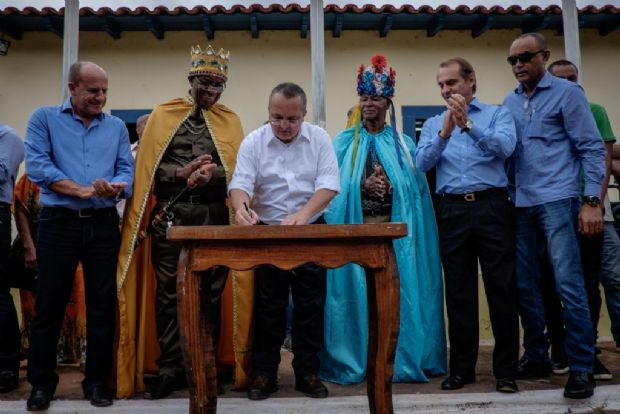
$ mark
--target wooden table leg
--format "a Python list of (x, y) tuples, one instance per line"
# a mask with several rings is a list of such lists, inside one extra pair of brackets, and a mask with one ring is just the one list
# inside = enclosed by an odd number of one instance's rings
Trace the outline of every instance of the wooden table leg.
[(201, 297), (200, 287), (201, 281), (201, 274), (191, 272), (188, 266), (189, 251), (185, 247), (180, 254), (177, 275), (177, 303), (180, 340), (187, 377), (190, 395), (189, 414), (215, 414), (217, 409), (217, 380), (214, 349), (211, 328), (207, 323), (206, 307), (202, 305), (205, 299)]
[(390, 244), (386, 249), (387, 261), (384, 268), (378, 269), (366, 269), (369, 329), (367, 373), (366, 377), (370, 414), (393, 414), (392, 393), (392, 381), (394, 369), (394, 362), (399, 330), (400, 298), (400, 281), (393, 248)]

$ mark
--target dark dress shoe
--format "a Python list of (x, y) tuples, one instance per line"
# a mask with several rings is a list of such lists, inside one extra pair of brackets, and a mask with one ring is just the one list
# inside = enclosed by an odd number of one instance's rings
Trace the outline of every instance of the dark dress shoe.
[(570, 371), (568, 380), (564, 390), (564, 398), (581, 399), (592, 397), (595, 384), (593, 374), (579, 371)]
[(144, 394), (144, 398), (149, 399), (161, 399), (166, 397), (173, 392), (187, 387), (186, 379), (180, 379), (172, 377), (168, 375), (161, 375), (156, 378), (152, 380)]
[(248, 398), (251, 400), (263, 400), (268, 398), (270, 394), (275, 393), (278, 389), (277, 381), (264, 375), (257, 375), (253, 380), (248, 391)]
[(441, 384), (441, 389), (446, 390), (455, 390), (463, 388), (467, 384), (471, 384), (475, 382), (475, 378), (467, 377), (463, 377), (459, 375), (449, 375)]
[(7, 393), (14, 390), (18, 387), (18, 374), (12, 371), (6, 370), (0, 372), (0, 393)]
[(511, 378), (501, 378), (497, 380), (496, 385), (496, 389), (498, 392), (507, 393), (514, 393), (518, 392), (518, 388), (517, 384), (515, 380)]
[(84, 392), (85, 399), (89, 400), (91, 404), (96, 407), (104, 407), (112, 405), (114, 397), (103, 385), (94, 385), (88, 390)]
[(324, 398), (328, 397), (328, 390), (320, 380), (316, 374), (310, 374), (297, 379), (296, 378), (295, 390), (299, 391), (303, 393), (307, 396), (313, 398)]
[(42, 389), (33, 389), (27, 401), (27, 411), (40, 411), (45, 410), (49, 408), (50, 402), (53, 398), (53, 393), (47, 391)]
[(549, 376), (552, 372), (552, 367), (550, 361), (540, 362), (531, 361), (524, 357), (522, 357), (519, 362), (517, 368), (517, 379), (521, 379), (538, 378), (545, 377)]

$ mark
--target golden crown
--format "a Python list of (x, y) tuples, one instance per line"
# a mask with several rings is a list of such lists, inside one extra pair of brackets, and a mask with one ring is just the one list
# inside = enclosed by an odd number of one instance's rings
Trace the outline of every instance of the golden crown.
[(191, 67), (189, 72), (189, 76), (204, 75), (216, 76), (226, 81), (228, 70), (230, 52), (225, 52), (221, 48), (217, 54), (210, 44), (204, 51), (203, 51), (199, 45), (191, 47)]

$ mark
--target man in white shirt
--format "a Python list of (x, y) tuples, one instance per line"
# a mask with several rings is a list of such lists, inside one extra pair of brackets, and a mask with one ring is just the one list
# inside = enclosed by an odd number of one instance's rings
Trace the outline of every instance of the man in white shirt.
[[(240, 145), (235, 172), (228, 187), (237, 225), (299, 225), (325, 222), (322, 215), (331, 200), (340, 190), (338, 165), (329, 135), (322, 128), (303, 122), (306, 111), (306, 96), (302, 88), (292, 83), (282, 83), (274, 88), (269, 99), (269, 122), (248, 135)], [(323, 345), (323, 310), (325, 299), (325, 270), (313, 264), (306, 264), (290, 271), (278, 269), (272, 266), (261, 266), (255, 270), (256, 295), (253, 358), (253, 380), (248, 392), (248, 399), (262, 400), (277, 391), (277, 371), (280, 360), (280, 348), (285, 337), (286, 313), (290, 285), (294, 304), (292, 330), (293, 363), (296, 379), (295, 389), (313, 398), (325, 398), (329, 394), (317, 375), (320, 364), (318, 354)]]

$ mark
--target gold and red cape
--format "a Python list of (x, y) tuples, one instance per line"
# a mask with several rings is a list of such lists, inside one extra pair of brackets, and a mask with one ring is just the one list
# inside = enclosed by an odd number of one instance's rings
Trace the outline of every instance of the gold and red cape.
[[(119, 331), (116, 372), (117, 398), (126, 398), (144, 390), (143, 376), (145, 372), (157, 372), (155, 361), (159, 352), (155, 327), (154, 295), (156, 282), (151, 262), (151, 236), (147, 237), (134, 252), (134, 247), (138, 233), (145, 228), (155, 203), (153, 192), (155, 172), (168, 146), (183, 122), (192, 114), (196, 107), (190, 97), (175, 99), (156, 107), (150, 116), (140, 143), (136, 159), (133, 195), (127, 202), (124, 216), (116, 278), (119, 310)], [(245, 388), (249, 380), (249, 372), (253, 302), (253, 272), (232, 272), (229, 287), (224, 293), (223, 303), (233, 312), (224, 312), (224, 325), (221, 330), (224, 341), (233, 342), (235, 388)], [(202, 112), (229, 181), (234, 170), (238, 148), (243, 138), (241, 123), (237, 115), (224, 105), (217, 103)], [(230, 210), (231, 223), (234, 216)]]

